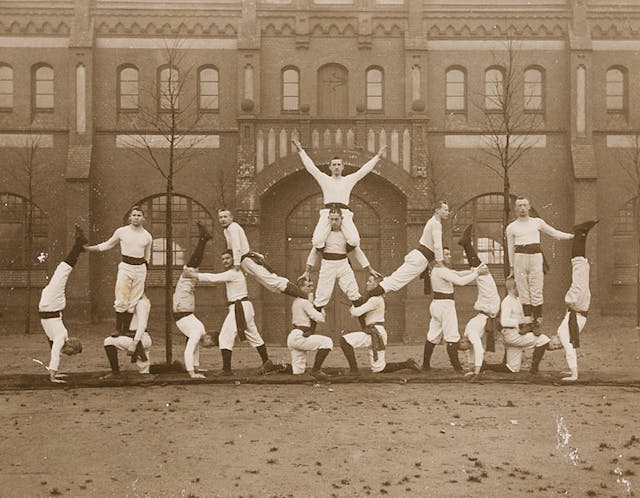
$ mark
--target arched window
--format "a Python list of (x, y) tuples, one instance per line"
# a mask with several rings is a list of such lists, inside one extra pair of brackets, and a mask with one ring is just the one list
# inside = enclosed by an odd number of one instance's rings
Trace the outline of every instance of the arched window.
[(485, 71), (485, 110), (502, 110), (504, 93), (504, 72), (502, 68), (498, 67), (491, 67)]
[(176, 68), (168, 67), (164, 67), (159, 70), (158, 87), (158, 100), (159, 109), (165, 111), (178, 108), (180, 88), (179, 79), (179, 72)]
[(137, 110), (139, 106), (139, 72), (137, 68), (133, 66), (122, 66), (118, 72), (118, 109), (126, 111), (133, 110)]
[(282, 110), (287, 111), (297, 111), (299, 108), (299, 101), (300, 83), (299, 70), (294, 67), (287, 67), (282, 72)]
[(52, 67), (47, 65), (42, 65), (35, 67), (33, 74), (33, 103), (35, 111), (52, 111), (54, 107), (54, 71)]
[(13, 69), (7, 65), (0, 65), (0, 110), (9, 110), (13, 108), (13, 96), (14, 92), (13, 83)]
[(0, 268), (7, 269), (25, 268), (28, 261), (32, 267), (40, 265), (37, 256), (47, 252), (48, 229), (46, 216), (40, 208), (34, 205), (32, 223), (32, 240), (30, 254), (26, 255), (28, 230), (29, 203), (26, 198), (9, 193), (0, 193)]
[(608, 69), (606, 75), (606, 104), (607, 112), (614, 113), (625, 113), (627, 108), (627, 78), (626, 69), (619, 67), (613, 67)]
[(542, 70), (538, 68), (527, 68), (524, 73), (524, 110), (534, 112), (544, 110), (544, 75)]
[(613, 240), (614, 246), (614, 276), (613, 283), (619, 285), (627, 285), (635, 283), (637, 252), (637, 248), (634, 242), (635, 230), (639, 227), (640, 221), (635, 217), (637, 199), (633, 199), (628, 202), (617, 212), (614, 224)]
[(378, 67), (367, 68), (366, 75), (366, 106), (368, 111), (382, 111), (384, 107), (384, 74), (382, 69)]
[(199, 106), (199, 110), (205, 112), (219, 111), (219, 71), (214, 67), (205, 67), (200, 69), (198, 82)]
[(348, 70), (344, 66), (333, 63), (322, 65), (318, 70), (318, 114), (321, 116), (344, 116), (349, 114), (348, 99)]
[(461, 113), (466, 112), (466, 74), (464, 68), (451, 68), (446, 71), (446, 111), (449, 113)]
[[(204, 207), (191, 198), (180, 195), (172, 195), (173, 266), (180, 267), (187, 262), (197, 243), (198, 237), (198, 228), (196, 222), (200, 221), (206, 226), (210, 233), (213, 233), (213, 219)], [(151, 261), (151, 266), (163, 266), (166, 262), (166, 256), (165, 219), (167, 204), (165, 195), (158, 195), (143, 200), (136, 204), (143, 208), (146, 220), (145, 225), (153, 236), (153, 241)], [(205, 255), (201, 267), (213, 267), (214, 255), (209, 250)]]

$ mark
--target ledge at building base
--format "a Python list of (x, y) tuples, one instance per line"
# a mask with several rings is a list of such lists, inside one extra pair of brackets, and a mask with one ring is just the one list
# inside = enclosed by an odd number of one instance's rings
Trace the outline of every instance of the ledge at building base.
[[(187, 374), (174, 372), (144, 375), (133, 372), (124, 372), (118, 377), (103, 380), (99, 378), (109, 372), (104, 371), (96, 372), (69, 373), (65, 384), (55, 384), (50, 382), (47, 374), (17, 374), (0, 376), (0, 391), (87, 388), (164, 386), (173, 385), (203, 384), (244, 385), (314, 385), (318, 382), (307, 373), (302, 375), (280, 374), (260, 375), (253, 369), (239, 369), (231, 376), (217, 376), (215, 372), (207, 372), (205, 379), (190, 379)], [(559, 386), (603, 386), (636, 388), (640, 389), (640, 378), (590, 372), (581, 373), (578, 382), (564, 382), (560, 379), (564, 376), (558, 371), (546, 371), (534, 376), (526, 372), (511, 374), (492, 372), (483, 373), (473, 384), (521, 384)], [(324, 371), (330, 375), (330, 380), (319, 382), (323, 385), (340, 384), (464, 384), (471, 383), (468, 379), (450, 369), (436, 369), (423, 373), (401, 371), (388, 374), (380, 373), (376, 375), (362, 369), (359, 376), (350, 375), (346, 369), (328, 368)]]

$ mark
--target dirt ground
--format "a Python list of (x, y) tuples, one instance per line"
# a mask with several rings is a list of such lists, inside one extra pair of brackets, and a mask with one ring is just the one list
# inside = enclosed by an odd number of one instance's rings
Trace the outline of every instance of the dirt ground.
[[(10, 389), (6, 380), (13, 374), (46, 374), (31, 359), (48, 360), (48, 347), (43, 335), (0, 335), (0, 409), (4, 429), (0, 434), (0, 497), (78, 496), (99, 497), (241, 497), (286, 496), (298, 497), (405, 496), (434, 497), (499, 496), (631, 496), (639, 482), (636, 474), (640, 472), (640, 427), (638, 420), (640, 365), (640, 338), (629, 318), (593, 318), (583, 336), (579, 355), (583, 385), (557, 385), (565, 359), (562, 351), (547, 352), (540, 383), (523, 372), (507, 383), (489, 373), (480, 383), (469, 383), (451, 373), (443, 347), (436, 348), (433, 374), (409, 374), (387, 377), (386, 383), (353, 383), (257, 385), (229, 378), (229, 384), (174, 385), (169, 377), (156, 376), (143, 386), (75, 388), (71, 385), (44, 389)], [(81, 355), (63, 359), (62, 372), (96, 377), (108, 368), (100, 344), (109, 327), (99, 326), (79, 332), (85, 347)], [(243, 346), (234, 353), (234, 368), (245, 369), (259, 365), (257, 353)], [(387, 359), (421, 358), (422, 344), (389, 347)], [(202, 365), (213, 370), (221, 368), (218, 350), (203, 351)], [(330, 355), (327, 364), (330, 369), (347, 366), (339, 349)], [(270, 347), (273, 358), (286, 360), (286, 349)], [(164, 358), (162, 347), (155, 348), (152, 357), (157, 362)], [(180, 357), (183, 342), (176, 337), (175, 356)], [(489, 359), (499, 361), (500, 350)], [(364, 371), (364, 356), (359, 356)]]

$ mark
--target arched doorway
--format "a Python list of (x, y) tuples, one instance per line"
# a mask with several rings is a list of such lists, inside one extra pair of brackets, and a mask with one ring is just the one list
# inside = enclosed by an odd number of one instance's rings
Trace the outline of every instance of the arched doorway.
[(321, 116), (340, 116), (347, 115), (349, 111), (348, 104), (348, 71), (344, 66), (334, 63), (324, 65), (318, 69), (318, 114)]

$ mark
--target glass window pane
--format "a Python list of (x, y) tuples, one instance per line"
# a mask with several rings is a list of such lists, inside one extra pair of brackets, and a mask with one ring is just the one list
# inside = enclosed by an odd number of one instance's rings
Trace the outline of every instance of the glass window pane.
[(382, 108), (382, 98), (377, 96), (373, 97), (372, 98), (371, 96), (367, 98), (367, 108), (371, 110), (381, 110)]
[(201, 71), (200, 76), (200, 81), (203, 82), (209, 82), (218, 81), (218, 71), (212, 68), (206, 68)]
[(367, 82), (376, 83), (381, 83), (382, 81), (382, 72), (376, 69), (372, 69), (367, 72)]
[(218, 93), (218, 83), (216, 82), (202, 82), (200, 85), (200, 89), (201, 95), (217, 95)]
[(122, 95), (120, 99), (120, 108), (123, 109), (137, 109), (138, 107), (138, 97), (135, 95)]
[(298, 81), (298, 73), (296, 70), (290, 69), (289, 70), (285, 70), (283, 74), (283, 81), (286, 83), (297, 83)]
[(612, 110), (623, 110), (623, 98), (620, 96), (607, 96), (607, 109)]
[(298, 110), (298, 97), (296, 96), (285, 96), (283, 99), (283, 109), (286, 110)]
[(465, 101), (464, 97), (460, 97), (452, 96), (451, 97), (447, 97), (447, 110), (454, 111), (461, 110), (465, 110)]
[(457, 83), (464, 83), (464, 72), (460, 70), (455, 70), (455, 69), (447, 72), (446, 82)]
[(49, 67), (41, 67), (37, 69), (36, 74), (36, 79), (39, 80), (53, 80), (53, 69)]
[(36, 95), (36, 101), (35, 99), (36, 108), (41, 109), (52, 109), (53, 107), (54, 102), (53, 97), (52, 95)]

